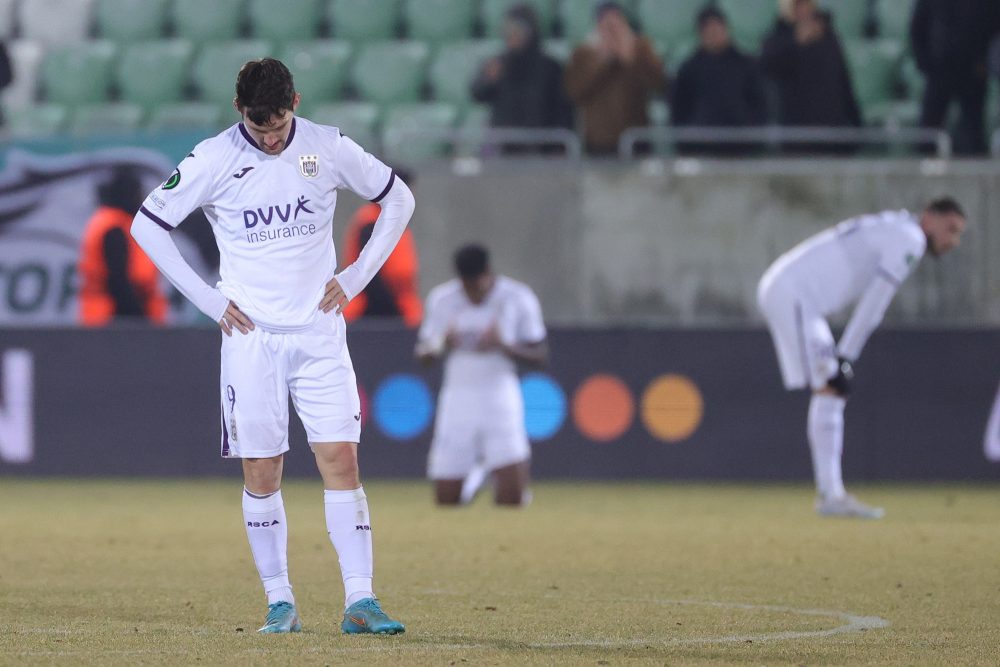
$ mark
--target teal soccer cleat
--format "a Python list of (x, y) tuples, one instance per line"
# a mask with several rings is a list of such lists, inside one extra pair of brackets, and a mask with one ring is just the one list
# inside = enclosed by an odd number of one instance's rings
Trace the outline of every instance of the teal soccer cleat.
[(381, 608), (376, 598), (365, 598), (349, 606), (344, 614), (344, 619), (341, 626), (342, 632), (346, 634), (400, 634), (406, 632), (403, 624), (390, 618)]
[(264, 626), (257, 631), (260, 633), (282, 633), (301, 632), (301, 624), (294, 604), (284, 601), (280, 601), (268, 606), (268, 612), (266, 617)]

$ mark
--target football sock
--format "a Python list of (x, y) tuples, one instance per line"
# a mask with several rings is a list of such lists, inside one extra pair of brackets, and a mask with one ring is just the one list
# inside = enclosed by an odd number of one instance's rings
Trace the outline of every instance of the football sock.
[(294, 604), (294, 599), (289, 581), (287, 559), (287, 524), (281, 491), (263, 496), (252, 494), (244, 488), (242, 507), (247, 535), (253, 557), (268, 599), (268, 605), (280, 601), (286, 601)]
[(363, 487), (353, 490), (324, 490), (325, 515), (329, 537), (338, 555), (345, 591), (345, 608), (362, 599), (374, 596), (372, 583), (373, 577), (373, 554), (368, 505)]
[(476, 464), (464, 479), (460, 495), (460, 503), (467, 504), (473, 501), (487, 479), (490, 472), (483, 464)]
[(846, 494), (842, 478), (842, 469), (841, 464), (843, 444), (845, 398), (823, 394), (814, 394), (809, 407), (807, 432), (812, 456), (815, 481), (818, 493), (825, 498), (838, 498)]

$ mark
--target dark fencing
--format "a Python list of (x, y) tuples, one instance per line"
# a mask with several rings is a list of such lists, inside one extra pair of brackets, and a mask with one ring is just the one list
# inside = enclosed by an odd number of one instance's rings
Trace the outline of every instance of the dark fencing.
[[(523, 378), (528, 427), (534, 441), (534, 473), (539, 478), (628, 479), (806, 480), (811, 476), (805, 430), (808, 395), (783, 391), (768, 334), (754, 330), (557, 329), (551, 332), (552, 364)], [(237, 463), (219, 459), (220, 401), (218, 386), (219, 333), (211, 330), (167, 330), (121, 328), (103, 331), (61, 330), (5, 330), (0, 333), (0, 475), (238, 475)], [(1000, 376), (1000, 330), (889, 330), (876, 333), (857, 366), (856, 390), (846, 411), (845, 474), (848, 480), (896, 479), (1000, 480), (1000, 465), (986, 462), (982, 449), (983, 435)], [(402, 329), (353, 326), (348, 338), (366, 406), (361, 465), (367, 477), (412, 477), (423, 475), (440, 373), (421, 369), (412, 358), (413, 333)], [(301, 426), (293, 416), (292, 449), (285, 468), (292, 475), (316, 474)]]

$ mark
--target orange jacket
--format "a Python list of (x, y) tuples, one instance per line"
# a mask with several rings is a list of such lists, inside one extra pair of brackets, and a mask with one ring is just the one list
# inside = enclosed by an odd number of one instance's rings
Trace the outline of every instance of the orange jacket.
[[(418, 261), (416, 247), (411, 230), (407, 228), (385, 263), (379, 271), (378, 276), (391, 291), (397, 307), (406, 326), (413, 328), (419, 326), (422, 316), (422, 305), (417, 289)], [(367, 225), (373, 224), (381, 212), (381, 206), (370, 202), (358, 210), (352, 219), (345, 233), (344, 262), (345, 266), (357, 260), (361, 250), (360, 238), (362, 229)], [(362, 292), (353, 299), (344, 310), (344, 316), (349, 321), (357, 320), (365, 314), (368, 305), (366, 294)]]
[(78, 271), (80, 278), (80, 323), (85, 326), (105, 326), (115, 317), (115, 302), (108, 289), (109, 270), (104, 253), (104, 238), (111, 231), (117, 229), (123, 232), (128, 243), (127, 266), (127, 276), (141, 302), (146, 319), (157, 324), (165, 324), (168, 307), (167, 301), (159, 286), (159, 273), (155, 266), (131, 236), (129, 229), (133, 216), (120, 209), (103, 206), (97, 210), (89, 221), (84, 232)]

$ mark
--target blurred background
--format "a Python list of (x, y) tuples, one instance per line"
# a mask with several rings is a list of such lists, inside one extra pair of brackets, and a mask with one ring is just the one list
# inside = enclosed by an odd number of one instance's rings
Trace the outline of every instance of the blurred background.
[[(240, 120), (232, 105), (236, 72), (246, 60), (272, 55), (289, 65), (302, 98), (299, 115), (336, 127), (391, 165), (406, 169), (418, 203), (406, 260), (396, 267), (419, 298), (452, 275), (451, 254), (461, 244), (476, 240), (491, 248), (496, 269), (534, 287), (551, 329), (552, 365), (522, 378), (537, 476), (560, 478), (808, 479), (804, 397), (783, 392), (773, 351), (755, 304), (757, 280), (774, 258), (811, 234), (855, 214), (901, 208), (917, 211), (932, 197), (950, 193), (966, 208), (970, 225), (963, 248), (939, 261), (927, 258), (906, 283), (858, 365), (858, 390), (847, 421), (845, 474), (852, 479), (998, 479), (1000, 468), (983, 457), (984, 432), (1000, 379), (1000, 235), (994, 222), (1000, 213), (1000, 15), (992, 0), (624, 0), (619, 3), (555, 0), (0, 0), (0, 474), (237, 475), (216, 457), (218, 332), (162, 279), (130, 261), (127, 223), (144, 194), (162, 182), (196, 143)], [(365, 402), (364, 466), (370, 476), (422, 476), (439, 378), (412, 361), (416, 315), (400, 292), (353, 309), (349, 338)], [(173, 237), (206, 281), (217, 277), (218, 255), (207, 221), (196, 212)], [(371, 209), (344, 192), (335, 219), (335, 240), (343, 263), (357, 247)], [(290, 457), (289, 473), (309, 474), (309, 456)], [(292, 453), (306, 445), (297, 429)]]

